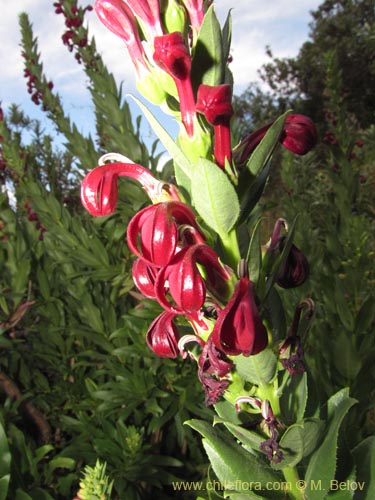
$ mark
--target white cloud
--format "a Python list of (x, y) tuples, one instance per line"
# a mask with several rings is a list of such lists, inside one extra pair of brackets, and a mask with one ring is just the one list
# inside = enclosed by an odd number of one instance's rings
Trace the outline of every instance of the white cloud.
[[(92, 108), (87, 88), (87, 78), (73, 56), (61, 42), (61, 36), (65, 29), (63, 16), (55, 14), (52, 0), (17, 0), (13, 2), (2, 1), (0, 27), (0, 58), (2, 62), (2, 70), (0, 76), (0, 100), (6, 105), (14, 101), (20, 103), (28, 109), (32, 109), (23, 76), (23, 64), (20, 52), (20, 32), (18, 24), (18, 14), (23, 11), (27, 12), (38, 41), (46, 76), (54, 82), (55, 88), (62, 97), (65, 105), (69, 110), (77, 110), (77, 116), (82, 116), (82, 110)], [(233, 30), (232, 53), (233, 57), (232, 69), (236, 83), (235, 91), (241, 92), (249, 82), (258, 79), (257, 71), (266, 60), (265, 46), (270, 44), (276, 57), (294, 56), (307, 36), (308, 24), (311, 20), (309, 11), (318, 7), (320, 0), (270, 0), (263, 2), (256, 0), (217, 0), (214, 7), (222, 24), (232, 8)], [(90, 35), (94, 35), (98, 49), (108, 67), (114, 74), (117, 80), (125, 82), (124, 93), (133, 93), (135, 89), (135, 81), (132, 66), (123, 42), (105, 28), (93, 12), (87, 15)]]

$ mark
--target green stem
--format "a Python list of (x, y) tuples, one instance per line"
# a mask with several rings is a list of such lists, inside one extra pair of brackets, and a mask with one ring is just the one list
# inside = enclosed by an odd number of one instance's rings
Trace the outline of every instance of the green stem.
[(225, 255), (225, 261), (235, 272), (237, 269), (237, 267), (241, 259), (237, 238), (236, 231), (237, 230), (233, 229), (226, 235), (220, 235), (220, 237), (223, 247)]
[[(286, 482), (288, 483), (287, 492), (288, 490), (288, 495), (291, 499), (296, 500), (304, 500), (304, 495), (302, 487), (301, 489), (302, 483), (299, 477), (298, 473), (295, 467), (285, 467), (282, 471)], [(300, 487), (297, 486), (300, 485)]]

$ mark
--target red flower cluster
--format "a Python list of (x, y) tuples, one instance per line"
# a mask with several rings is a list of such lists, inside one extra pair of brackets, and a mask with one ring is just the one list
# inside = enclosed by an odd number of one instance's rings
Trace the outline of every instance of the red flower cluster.
[[(93, 6), (89, 5), (83, 8), (76, 5), (78, 4), (69, 5), (65, 6), (64, 0), (61, 0), (54, 3), (55, 11), (56, 14), (62, 14), (65, 18), (65, 25), (68, 29), (63, 33), (62, 38), (63, 44), (67, 46), (68, 49), (71, 53), (75, 47), (80, 48), (87, 46), (88, 42), (86, 30), (82, 31), (79, 30), (83, 24), (85, 12), (93, 10)], [(75, 55), (75, 57), (80, 64), (82, 61), (82, 56), (78, 51)]]
[(46, 229), (40, 222), (39, 218), (37, 214), (32, 208), (28, 202), (25, 202), (24, 207), (26, 211), (28, 218), (29, 221), (35, 223), (35, 227), (39, 232), (39, 240), (43, 240)]
[(268, 337), (257, 307), (253, 284), (245, 275), (233, 286), (233, 270), (222, 264), (214, 249), (209, 246), (192, 210), (178, 198), (177, 191), (157, 181), (146, 169), (133, 163), (112, 163), (100, 166), (88, 173), (82, 183), (81, 196), (84, 207), (93, 215), (109, 215), (115, 210), (117, 199), (117, 180), (119, 176), (126, 176), (138, 180), (155, 203), (139, 211), (129, 222), (127, 230), (127, 242), (130, 249), (137, 257), (133, 266), (132, 275), (136, 286), (145, 297), (157, 300), (164, 310), (150, 325), (146, 337), (148, 346), (159, 356), (174, 358), (183, 353), (184, 337), (180, 338), (177, 319), (184, 317), (191, 325), (196, 335), (187, 337), (192, 338), (202, 346), (198, 374), (206, 393), (207, 404), (213, 404), (229, 384), (225, 378), (233, 364), (228, 357), (240, 354), (247, 356), (258, 353), (267, 346)]

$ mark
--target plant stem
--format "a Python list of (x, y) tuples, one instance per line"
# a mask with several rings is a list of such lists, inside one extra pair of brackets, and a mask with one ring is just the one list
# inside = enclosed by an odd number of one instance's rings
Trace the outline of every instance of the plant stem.
[(241, 259), (237, 238), (236, 231), (237, 230), (233, 229), (226, 235), (220, 235), (221, 240), (225, 254), (225, 261), (235, 272), (237, 269), (237, 267)]
[(303, 489), (297, 486), (302, 485), (296, 467), (285, 467), (282, 471), (285, 479), (288, 484), (287, 490), (288, 492), (288, 496), (294, 500), (304, 500), (304, 496)]

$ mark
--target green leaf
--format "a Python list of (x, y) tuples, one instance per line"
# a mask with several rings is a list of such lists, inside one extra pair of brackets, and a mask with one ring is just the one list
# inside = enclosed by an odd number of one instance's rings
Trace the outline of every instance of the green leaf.
[(287, 422), (292, 423), (303, 419), (308, 397), (307, 376), (306, 372), (299, 374), (295, 374), (289, 377), (288, 381), (285, 387), (284, 387), (280, 402), (282, 413)]
[(253, 176), (257, 176), (265, 167), (269, 161), (278, 143), (281, 132), (282, 132), (285, 120), (290, 111), (288, 111), (282, 115), (274, 122), (265, 135), (252, 154), (247, 163), (247, 166)]
[(355, 320), (355, 333), (360, 335), (365, 334), (371, 325), (374, 320), (375, 316), (375, 300), (373, 296), (369, 296), (364, 302), (361, 307), (359, 311)]
[(234, 361), (237, 371), (242, 379), (253, 384), (260, 385), (265, 385), (270, 383), (274, 378), (276, 374), (277, 360), (271, 348), (267, 348), (258, 354), (247, 357), (240, 355), (235, 357)]
[[(337, 444), (339, 429), (343, 419), (348, 411), (357, 401), (349, 397), (349, 390), (344, 388), (329, 399), (328, 404), (328, 415), (329, 419), (325, 438), (320, 446), (313, 454), (310, 459), (305, 478), (307, 487), (305, 491), (306, 500), (321, 500), (325, 498), (330, 489), (331, 481), (334, 479), (336, 467), (336, 460)], [(311, 487), (315, 484), (320, 484), (322, 488), (318, 490)]]
[(341, 321), (345, 328), (351, 332), (354, 330), (354, 318), (351, 309), (350, 305), (346, 299), (344, 290), (342, 285), (338, 279), (336, 282), (334, 289), (334, 294), (333, 301), (336, 306), (336, 310), (339, 317)]
[(246, 429), (240, 425), (237, 425), (220, 418), (221, 417), (214, 417), (214, 424), (222, 423), (236, 439), (244, 445), (254, 450), (259, 451), (261, 443), (265, 441), (265, 438), (253, 431)]
[(234, 188), (226, 174), (214, 163), (201, 158), (195, 166), (191, 180), (191, 190), (193, 203), (196, 209), (206, 224), (220, 235), (226, 237), (228, 232), (232, 229), (238, 218), (239, 212), (239, 202)]
[(351, 335), (339, 328), (333, 341), (333, 362), (334, 366), (340, 374), (348, 380), (354, 380), (358, 374), (362, 367), (362, 360), (353, 344), (351, 340)]
[(257, 283), (259, 278), (262, 264), (262, 256), (260, 234), (260, 224), (263, 219), (259, 219), (256, 224), (253, 230), (250, 242), (246, 259), (248, 263), (249, 269), (249, 275), (252, 282)]
[(375, 436), (369, 436), (353, 449), (352, 453), (353, 455), (357, 472), (356, 483), (358, 487), (355, 494), (355, 500), (373, 500), (375, 489), (375, 478), (373, 473), (375, 470)]
[[(203, 445), (210, 460), (213, 469), (219, 480), (225, 484), (227, 488), (229, 484), (233, 484), (233, 492), (251, 493), (256, 497), (272, 498), (272, 500), (276, 500), (284, 498), (283, 492), (279, 491), (267, 491), (264, 485), (268, 482), (280, 483), (282, 477), (271, 470), (270, 467), (262, 463), (260, 459), (248, 452), (240, 445), (212, 426), (207, 422), (195, 419), (184, 422), (204, 436)], [(257, 495), (258, 490), (261, 494)]]
[(313, 452), (319, 441), (324, 425), (324, 423), (318, 419), (308, 419), (303, 422), (291, 425), (283, 434), (279, 442), (283, 452), (283, 460), (279, 463), (273, 463), (272, 466), (275, 470), (280, 470), (286, 467), (294, 467), (301, 461), (303, 457), (307, 456)]
[(9, 485), (10, 477), (11, 458), (11, 454), (9, 449), (7, 436), (3, 427), (0, 422), (0, 500), (6, 500)]
[(220, 25), (214, 10), (213, 4), (207, 11), (204, 17), (198, 36), (192, 60), (192, 67), (191, 71), (193, 88), (196, 91), (200, 83), (214, 86), (223, 83), (224, 69), (224, 61), (227, 61), (223, 57), (223, 47), (221, 29)]

